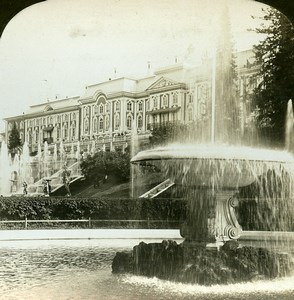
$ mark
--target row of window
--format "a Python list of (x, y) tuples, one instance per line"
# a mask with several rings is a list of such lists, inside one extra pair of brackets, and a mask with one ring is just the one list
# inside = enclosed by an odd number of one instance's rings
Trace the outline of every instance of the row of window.
[[(101, 132), (105, 131), (109, 131), (110, 127), (110, 123), (109, 116), (106, 116), (106, 118), (101, 117), (98, 119), (99, 118), (94, 118), (93, 123), (93, 133)], [(86, 135), (90, 134), (90, 123), (88, 118), (85, 118), (84, 123), (84, 134), (87, 134)], [(119, 130), (120, 126), (120, 116), (119, 114), (115, 114), (114, 121), (114, 130)], [(131, 115), (128, 115), (126, 121), (126, 125), (128, 130), (132, 130), (133, 119)], [(138, 129), (142, 129), (143, 125), (143, 118), (140, 114), (137, 118), (137, 127)]]
[[(59, 140), (61, 139), (68, 140), (70, 137), (74, 139), (76, 138), (76, 134), (77, 132), (75, 127), (70, 128), (70, 129), (65, 127), (65, 128), (62, 129), (58, 128), (56, 130), (56, 139)], [(36, 131), (31, 132), (31, 131), (27, 133), (27, 139), (29, 144), (43, 142), (43, 139), (48, 138), (44, 132), (36, 130)], [(22, 137), (22, 132), (21, 134), (21, 139)]]
[(57, 123), (66, 122), (72, 121), (72, 122), (76, 121), (77, 115), (74, 111), (73, 113), (64, 114), (60, 115), (54, 115), (41, 118), (38, 118), (27, 120), (28, 127), (32, 127), (46, 125)]

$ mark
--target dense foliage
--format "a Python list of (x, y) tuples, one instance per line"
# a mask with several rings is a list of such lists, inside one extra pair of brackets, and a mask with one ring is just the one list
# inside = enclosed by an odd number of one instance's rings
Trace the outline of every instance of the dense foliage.
[(10, 134), (9, 137), (8, 144), (8, 148), (12, 154), (18, 153), (17, 152), (20, 148), (22, 144), (21, 141), (19, 132), (16, 126), (16, 123), (14, 123)]
[[(0, 200), (0, 220), (24, 220), (25, 217), (30, 220), (74, 220), (91, 218), (93, 221), (98, 220), (155, 220), (170, 221), (180, 221), (185, 219), (185, 212), (186, 202), (181, 200), (163, 199), (122, 199), (118, 198), (112, 199), (84, 198), (58, 197), (42, 197), (38, 198), (34, 197), (2, 197)], [(103, 225), (108, 226), (119, 225), (119, 223), (106, 223)]]
[(94, 181), (98, 181), (103, 179), (107, 176), (111, 175), (117, 178), (123, 182), (129, 180), (130, 176), (130, 155), (128, 151), (124, 152), (118, 151), (114, 151), (108, 152), (100, 151), (91, 156), (89, 155), (86, 159), (82, 161), (81, 166), (82, 172), (85, 176), (87, 180)]
[(169, 122), (171, 123), (166, 123), (160, 124), (154, 127), (151, 132), (151, 136), (149, 138), (150, 144), (153, 146), (165, 145), (169, 143), (185, 141), (185, 139), (187, 139), (189, 131), (188, 126), (189, 125), (178, 123), (173, 123)]
[(266, 35), (265, 39), (254, 46), (254, 51), (256, 55), (257, 63), (261, 66), (259, 74), (261, 81), (255, 90), (254, 97), (257, 115), (257, 124), (262, 136), (265, 136), (276, 144), (284, 145), (285, 120), (287, 107), (287, 103), (290, 99), (294, 100), (294, 30), (292, 25), (286, 17), (278, 11), (269, 8), (265, 10), (264, 22), (261, 27), (256, 29), (256, 32)]

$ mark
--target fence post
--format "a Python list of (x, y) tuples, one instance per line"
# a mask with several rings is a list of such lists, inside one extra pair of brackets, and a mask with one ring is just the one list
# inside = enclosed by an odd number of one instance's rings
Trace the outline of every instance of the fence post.
[(89, 225), (88, 223), (90, 229), (91, 227), (91, 217), (89, 217)]
[(28, 225), (27, 221), (27, 217), (25, 217), (25, 229), (27, 229), (27, 225)]

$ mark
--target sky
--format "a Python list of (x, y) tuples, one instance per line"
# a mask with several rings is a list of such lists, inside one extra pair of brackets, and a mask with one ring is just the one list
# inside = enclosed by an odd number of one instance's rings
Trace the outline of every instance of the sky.
[(48, 0), (29, 7), (17, 14), (7, 25), (0, 40), (0, 132), (4, 131), (5, 123), (1, 121), (3, 118), (22, 114), (32, 105), (50, 100), (83, 95), (86, 86), (117, 77), (143, 75), (148, 73), (148, 61), (153, 69), (173, 64), (176, 57), (178, 62), (190, 65), (198, 64), (205, 51), (210, 52), (215, 40), (220, 12), (226, 3), (230, 13), (230, 20), (235, 48), (239, 50), (249, 49), (260, 40), (261, 36), (247, 29), (258, 27), (260, 20), (254, 19), (250, 16), (261, 16), (263, 4), (248, 0), (91, 0)]

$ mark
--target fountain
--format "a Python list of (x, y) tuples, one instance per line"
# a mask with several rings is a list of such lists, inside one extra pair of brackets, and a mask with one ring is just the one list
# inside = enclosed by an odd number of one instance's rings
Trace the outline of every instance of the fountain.
[[(179, 232), (186, 240), (180, 245), (172, 241), (164, 241), (160, 244), (149, 244), (141, 243), (133, 248), (133, 253), (117, 253), (112, 265), (114, 273), (129, 272), (138, 275), (155, 276), (164, 279), (209, 285), (254, 280), (259, 278), (267, 279), (290, 274), (294, 265), (292, 255), (270, 250), (264, 241), (262, 248), (242, 245), (242, 229), (235, 211), (244, 194), (244, 190), (254, 186), (256, 190), (251, 195), (255, 200), (261, 198), (269, 204), (273, 218), (283, 215), (284, 219), (273, 222), (271, 229), (278, 225), (279, 230), (293, 231), (293, 209), (294, 157), (287, 151), (247, 146), (257, 142), (242, 136), (242, 124), (240, 124), (240, 101), (238, 97), (234, 75), (232, 48), (228, 31), (228, 18), (223, 15), (219, 41), (212, 54), (211, 65), (207, 67), (211, 70), (211, 100), (208, 106), (209, 119), (205, 120), (205, 126), (201, 126), (194, 132), (195, 140), (180, 144), (173, 144), (139, 152), (130, 161), (137, 168), (133, 172), (138, 183), (132, 185), (137, 188), (132, 193), (134, 197), (153, 198), (173, 190), (175, 195), (180, 193), (187, 204), (187, 217)], [(292, 117), (287, 126), (289, 132), (293, 128), (293, 113), (288, 107), (288, 115)], [(281, 203), (288, 214), (281, 213)], [(258, 233), (257, 238), (262, 241), (262, 234)], [(291, 142), (286, 139), (288, 149)], [(280, 235), (276, 233), (278, 242)]]

